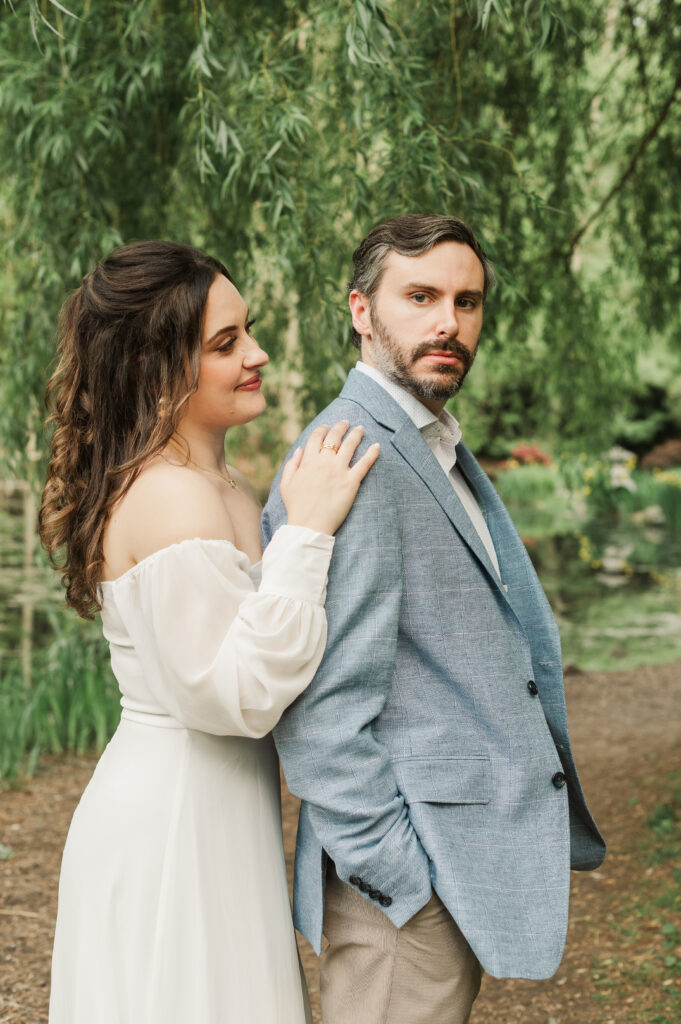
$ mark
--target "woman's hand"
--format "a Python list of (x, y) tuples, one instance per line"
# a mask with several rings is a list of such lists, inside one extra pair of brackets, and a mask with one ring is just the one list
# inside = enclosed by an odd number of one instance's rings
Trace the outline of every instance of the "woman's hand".
[(333, 427), (320, 426), (311, 433), (304, 450), (300, 447), (284, 466), (280, 486), (280, 492), (287, 511), (289, 524), (308, 527), (321, 533), (334, 534), (346, 517), (356, 497), (360, 484), (378, 457), (380, 446), (376, 442), (353, 466), (349, 466), (364, 433), (361, 425), (348, 432), (349, 421), (340, 421)]

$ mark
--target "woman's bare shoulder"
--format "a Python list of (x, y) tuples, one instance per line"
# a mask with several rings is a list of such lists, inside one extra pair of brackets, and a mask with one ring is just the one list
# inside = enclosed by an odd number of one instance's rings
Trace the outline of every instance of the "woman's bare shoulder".
[(189, 466), (176, 465), (157, 459), (145, 466), (114, 509), (107, 527), (105, 554), (107, 562), (122, 564), (121, 559), (134, 564), (156, 551), (183, 540), (197, 538), (234, 540), (234, 530), (231, 518), (217, 488), (200, 472)]

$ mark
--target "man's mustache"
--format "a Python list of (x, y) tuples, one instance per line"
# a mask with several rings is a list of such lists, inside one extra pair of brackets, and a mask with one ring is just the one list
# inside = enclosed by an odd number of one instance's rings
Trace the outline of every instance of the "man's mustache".
[(461, 362), (465, 373), (469, 370), (472, 364), (474, 356), (468, 349), (455, 338), (452, 338), (438, 342), (426, 342), (418, 346), (412, 353), (412, 363), (425, 356), (434, 353), (448, 353), (457, 357)]

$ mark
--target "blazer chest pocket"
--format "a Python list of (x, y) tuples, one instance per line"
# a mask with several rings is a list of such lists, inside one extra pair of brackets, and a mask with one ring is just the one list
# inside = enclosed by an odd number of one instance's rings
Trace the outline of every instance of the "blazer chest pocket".
[(491, 762), (487, 755), (443, 757), (438, 758), (412, 757), (394, 761), (393, 766), (398, 786), (408, 804), (421, 802), (449, 804), (485, 804), (491, 800)]

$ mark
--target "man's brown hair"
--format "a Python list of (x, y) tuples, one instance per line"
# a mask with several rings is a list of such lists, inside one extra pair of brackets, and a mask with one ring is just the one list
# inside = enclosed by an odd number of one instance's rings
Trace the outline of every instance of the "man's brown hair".
[[(373, 301), (381, 280), (388, 254), (393, 250), (401, 255), (414, 257), (426, 253), (440, 243), (452, 241), (467, 245), (473, 250), (481, 262), (484, 275), (483, 302), (495, 282), (493, 267), (472, 230), (462, 221), (454, 216), (431, 214), (410, 214), (387, 220), (375, 226), (362, 241), (353, 253), (354, 277), (348, 289), (359, 291)], [(352, 341), (356, 348), (361, 349), (361, 336), (353, 328)]]

